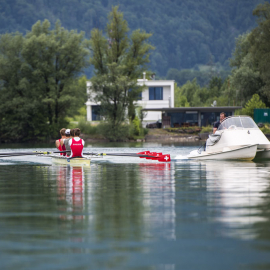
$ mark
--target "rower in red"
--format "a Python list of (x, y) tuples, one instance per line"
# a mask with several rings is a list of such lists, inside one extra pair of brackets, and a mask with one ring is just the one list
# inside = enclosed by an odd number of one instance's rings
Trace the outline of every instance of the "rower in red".
[[(61, 140), (63, 142), (64, 139), (66, 139), (66, 137), (65, 133), (66, 129), (64, 128), (63, 127), (60, 131), (60, 133), (61, 139), (56, 140), (55, 142), (56, 148), (60, 151), (64, 151), (65, 149), (64, 150), (61, 144)], [(62, 154), (63, 153), (59, 154), (62, 155)]]
[(66, 150), (67, 152), (66, 151), (66, 156), (69, 156), (70, 154), (70, 150), (71, 150), (69, 145), (69, 141), (71, 138), (71, 131), (70, 129), (66, 129), (65, 134), (66, 134), (66, 138), (65, 139), (61, 141), (62, 148)]
[(85, 143), (84, 140), (79, 137), (81, 133), (80, 129), (79, 128), (75, 128), (74, 131), (74, 138), (73, 138), (69, 140), (69, 144), (71, 149), (71, 153), (70, 157), (83, 157), (83, 148)]

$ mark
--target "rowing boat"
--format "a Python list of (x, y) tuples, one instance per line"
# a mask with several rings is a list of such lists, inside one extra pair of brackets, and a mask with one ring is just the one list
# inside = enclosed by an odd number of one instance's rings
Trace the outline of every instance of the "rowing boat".
[(90, 166), (91, 158), (92, 157), (76, 158), (67, 158), (66, 156), (54, 155), (46, 155), (51, 158), (52, 162), (52, 163), (57, 164), (66, 165), (83, 166)]

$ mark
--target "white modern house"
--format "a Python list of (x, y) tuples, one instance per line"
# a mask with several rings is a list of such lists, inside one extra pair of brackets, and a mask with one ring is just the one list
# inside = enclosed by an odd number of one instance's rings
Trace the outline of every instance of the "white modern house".
[[(174, 106), (174, 80), (149, 80), (145, 78), (145, 73), (143, 73), (143, 79), (138, 79), (137, 82), (139, 86), (145, 86), (141, 96), (141, 99), (136, 101), (136, 105), (144, 108), (145, 109), (171, 108), (175, 107)], [(95, 121), (100, 120), (99, 109), (100, 104), (99, 104), (94, 101), (94, 96), (91, 92), (91, 83), (89, 80), (87, 83), (87, 89), (88, 99), (86, 103), (87, 109), (87, 121)], [(161, 111), (148, 111), (144, 120), (144, 125), (151, 122), (155, 122), (162, 118)]]

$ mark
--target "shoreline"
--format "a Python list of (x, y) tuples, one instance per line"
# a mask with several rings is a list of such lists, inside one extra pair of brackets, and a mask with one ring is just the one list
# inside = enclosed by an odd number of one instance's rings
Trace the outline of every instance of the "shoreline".
[[(122, 142), (162, 142), (166, 143), (171, 142), (192, 142), (205, 141), (208, 137), (209, 133), (190, 134), (186, 133), (178, 134), (180, 133), (162, 132), (156, 132), (151, 130), (144, 138), (130, 139), (123, 140)], [(81, 138), (85, 140), (84, 141), (88, 143), (95, 142), (110, 142), (108, 139), (102, 138), (93, 137), (93, 136), (85, 134), (82, 134)]]
[[(150, 130), (148, 134), (141, 138), (129, 139), (124, 140), (118, 142), (148, 142), (171, 143), (178, 143), (206, 141), (207, 140), (210, 133), (200, 133), (196, 134), (182, 133), (177, 133), (169, 132), (162, 130)], [(82, 134), (81, 137), (87, 143), (110, 143), (111, 141), (110, 140), (94, 135), (96, 136), (86, 134)], [(28, 144), (32, 142), (0, 142), (1, 146), (5, 145), (18, 144)], [(54, 143), (55, 141), (56, 140), (52, 139), (48, 141), (36, 141), (31, 143), (38, 143), (36, 144), (43, 143)], [(266, 139), (270, 140), (270, 134), (263, 134), (268, 138)]]

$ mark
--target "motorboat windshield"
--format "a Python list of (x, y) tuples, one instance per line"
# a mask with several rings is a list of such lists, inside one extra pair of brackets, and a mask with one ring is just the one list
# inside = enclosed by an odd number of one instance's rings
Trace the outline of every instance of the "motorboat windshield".
[(258, 127), (251, 117), (245, 116), (231, 116), (233, 117), (229, 117), (223, 120), (218, 129), (220, 132), (220, 130), (229, 129), (258, 129)]

